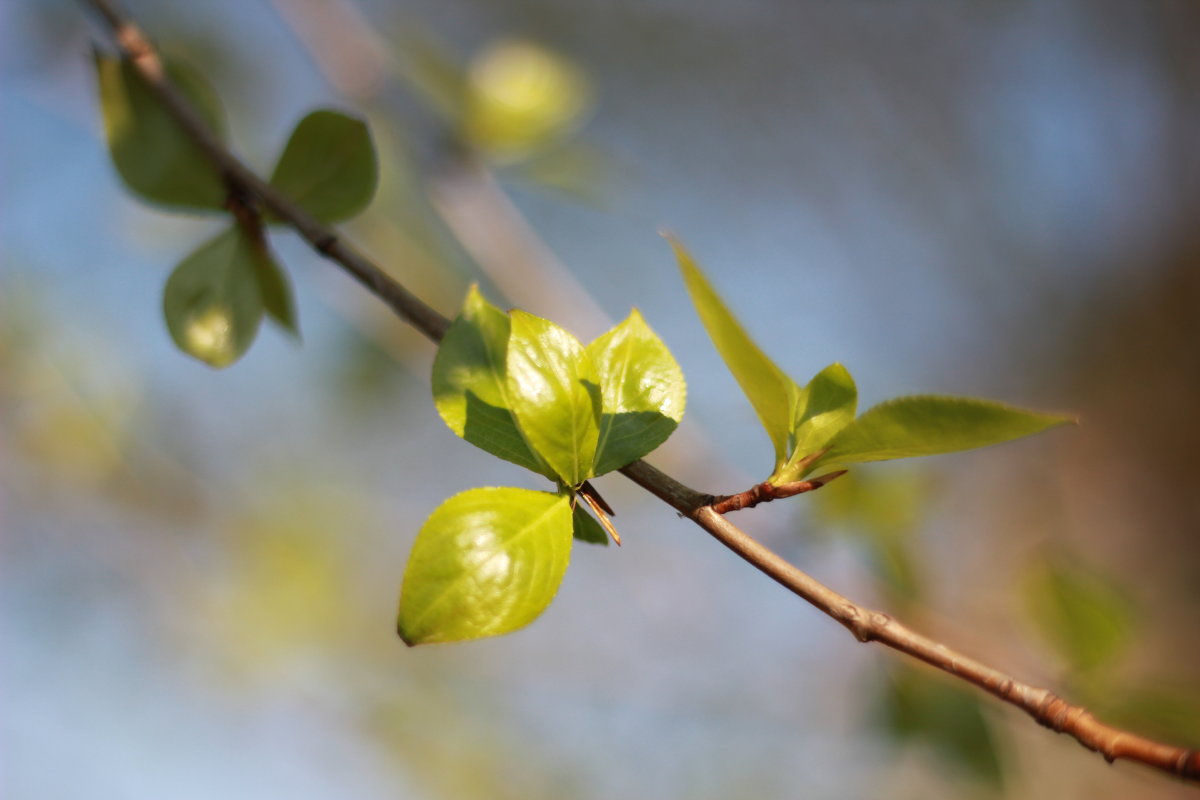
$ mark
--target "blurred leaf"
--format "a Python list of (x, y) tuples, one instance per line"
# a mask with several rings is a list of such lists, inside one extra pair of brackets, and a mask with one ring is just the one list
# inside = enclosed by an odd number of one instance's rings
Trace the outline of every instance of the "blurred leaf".
[(273, 257), (266, 245), (265, 239), (259, 239), (259, 246), (253, 247), (255, 270), (264, 310), (268, 315), (286, 331), (298, 338), (299, 332), (292, 287), (287, 274)]
[(794, 401), (800, 390), (753, 342), (717, 294), (684, 247), (673, 238), (669, 238), (678, 260), (689, 293), (699, 316), (716, 348), (754, 408), (774, 447), (777, 471), (787, 460), (787, 447), (792, 426)]
[(1103, 721), (1162, 738), (1167, 741), (1195, 748), (1200, 746), (1200, 695), (1195, 686), (1189, 684), (1169, 685), (1107, 693), (1109, 703), (1098, 706), (1096, 710)]
[(893, 608), (908, 607), (920, 597), (920, 578), (912, 551), (906, 540), (893, 536), (872, 536), (865, 539), (867, 545), (871, 563), (876, 575), (883, 583), (887, 590), (888, 605)]
[(608, 546), (609, 536), (600, 523), (585, 510), (583, 503), (577, 502), (573, 511), (573, 534), (575, 539), (589, 543)]
[(427, 520), (416, 538), (404, 577), (397, 629), (407, 645), (468, 640), (504, 634), (520, 628), (534, 620), (551, 602), (567, 569), (572, 539), (572, 514), (569, 496), (514, 488), (485, 488), (466, 491), (445, 501)]
[(646, 324), (638, 311), (634, 309), (626, 320), (595, 340), (586, 348), (598, 375), (602, 398), (599, 439), (595, 457), (594, 474), (601, 475), (624, 466), (654, 450), (668, 438), (682, 419), (686, 397), (686, 387), (682, 371), (663, 342)]
[(983, 447), (1027, 436), (1072, 421), (1072, 417), (1028, 411), (981, 399), (932, 396), (913, 396), (893, 399), (872, 408), (840, 432), (830, 443), (830, 451), (811, 465), (809, 472), (818, 465), (846, 464), (940, 454)]
[(580, 201), (598, 207), (608, 207), (617, 165), (609, 155), (595, 147), (573, 139), (549, 148), (542, 148), (506, 172), (537, 187), (565, 195), (568, 200)]
[(510, 332), (510, 317), (485, 300), (476, 286), (471, 286), (458, 318), (450, 326), (439, 348), (433, 364), (432, 385), (435, 403), (440, 415), (453, 432), (485, 451), (555, 480), (555, 472), (530, 449), (510, 409), (507, 376), (507, 356)]
[(551, 467), (564, 484), (575, 487), (592, 475), (598, 441), (601, 404), (599, 379), (590, 357), (575, 337), (554, 323), (519, 310), (510, 313), (511, 327), (507, 357), (508, 395), (513, 414), (532, 449)]
[(797, 463), (826, 447), (832, 438), (854, 420), (857, 406), (857, 390), (852, 375), (839, 363), (834, 363), (819, 372), (796, 396), (791, 427), (791, 443), (792, 457), (777, 478), (779, 484), (797, 480), (808, 472)]
[(504, 40), (489, 48), (473, 61), (470, 68), (464, 135), (469, 142), (496, 160), (507, 161), (518, 159), (559, 139), (578, 125), (591, 102), (591, 92), (586, 78), (571, 62), (535, 44), (514, 40)]
[(367, 126), (363, 121), (333, 111), (319, 110), (311, 113), (299, 122), (288, 141), (269, 182), (306, 212), (321, 221), (332, 223), (350, 218), (365, 209), (373, 197), (378, 179), (378, 168), (375, 152)]
[(260, 254), (251, 240), (235, 226), (202, 246), (177, 266), (168, 280), (164, 291), (163, 308), (168, 329), (177, 346), (186, 353), (214, 367), (225, 367), (237, 360), (253, 342), (263, 314), (263, 306), (258, 274)]
[[(104, 129), (115, 167), (128, 188), (145, 200), (163, 205), (207, 209), (224, 209), (228, 190), (219, 173), (170, 114), (129, 62), (96, 53), (95, 57)], [(199, 74), (178, 64), (167, 63), (166, 74), (218, 138), (223, 139), (225, 131), (223, 114), (218, 97)]]
[(402, 77), (414, 88), (447, 120), (460, 120), (464, 113), (468, 94), (467, 76), (464, 70), (446, 46), (426, 30), (416, 30), (410, 23), (400, 35), (396, 53), (399, 63)]
[(1023, 588), (1025, 604), (1031, 620), (1046, 640), (1072, 668), (1082, 672), (1093, 670), (1112, 662), (1126, 647), (1133, 633), (1135, 613), (1129, 599), (1110, 579), (1072, 559), (1049, 557), (1031, 566), (1024, 577)]
[(931, 747), (941, 760), (996, 788), (1003, 787), (1004, 770), (991, 726), (984, 714), (977, 693), (944, 680), (936, 679), (909, 667), (897, 667), (880, 701), (880, 709), (886, 730), (896, 742), (920, 741)]

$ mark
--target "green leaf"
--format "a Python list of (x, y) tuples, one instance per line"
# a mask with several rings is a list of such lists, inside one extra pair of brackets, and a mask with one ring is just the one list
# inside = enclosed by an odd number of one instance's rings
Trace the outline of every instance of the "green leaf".
[(839, 432), (829, 444), (829, 452), (812, 464), (809, 471), (820, 465), (855, 463), (940, 454), (983, 447), (1027, 436), (1073, 420), (1066, 416), (1028, 411), (981, 399), (932, 396), (899, 397), (874, 407)]
[(1103, 721), (1195, 748), (1200, 745), (1200, 695), (1195, 686), (1183, 681), (1169, 681), (1152, 687), (1130, 688), (1105, 693), (1105, 701), (1096, 710)]
[(333, 111), (319, 110), (309, 114), (296, 126), (272, 175), (270, 183), (313, 217), (328, 223), (341, 221), (354, 216), (366, 208), (374, 194), (379, 177), (376, 156), (367, 125), (362, 121)]
[(609, 539), (609, 535), (595, 518), (586, 511), (582, 502), (577, 502), (573, 511), (573, 534), (575, 539), (589, 543), (607, 546)]
[(1075, 559), (1053, 556), (1034, 564), (1025, 575), (1023, 583), (1024, 599), (1029, 617), (1046, 640), (1070, 666), (1081, 672), (1087, 672), (1111, 663), (1129, 643), (1134, 629), (1134, 613), (1130, 600), (1106, 577), (1082, 565)]
[(519, 310), (510, 313), (511, 327), (507, 357), (507, 375), (508, 393), (512, 411), (531, 448), (550, 466), (561, 481), (568, 486), (576, 486), (592, 476), (598, 438), (601, 403), (598, 376), (589, 356), (575, 337), (554, 323)]
[(1000, 788), (1003, 784), (1004, 770), (992, 728), (984, 714), (978, 697), (974, 692), (907, 667), (898, 667), (879, 704), (885, 728), (896, 742), (916, 741), (925, 743), (946, 763), (993, 787)]
[(624, 466), (654, 450), (668, 438), (682, 419), (686, 397), (686, 387), (682, 372), (666, 346), (646, 324), (638, 311), (634, 309), (627, 319), (591, 343), (586, 350), (596, 368), (601, 389), (601, 411), (598, 445), (595, 458), (594, 474), (601, 475)]
[(793, 420), (793, 409), (798, 388), (756, 345), (722, 301), (689, 254), (679, 242), (668, 237), (677, 257), (685, 283), (698, 314), (716, 348), (754, 408), (774, 447), (777, 471), (785, 462), (788, 455), (787, 448)]
[(172, 339), (184, 352), (214, 367), (225, 367), (237, 360), (253, 342), (263, 315), (263, 306), (258, 274), (260, 254), (251, 240), (236, 226), (203, 245), (175, 268), (164, 289), (163, 311)]
[(269, 316), (286, 331), (298, 338), (299, 330), (292, 288), (286, 272), (272, 256), (263, 238), (261, 248), (255, 248), (255, 264), (260, 293), (265, 312)]
[(835, 363), (818, 372), (804, 388), (797, 393), (794, 407), (791, 437), (791, 459), (775, 478), (779, 484), (797, 480), (809, 472), (802, 467), (803, 459), (825, 448), (836, 435), (854, 420), (857, 404), (857, 390), (854, 380), (846, 368), (839, 363)]
[[(97, 53), (95, 57), (104, 130), (113, 162), (121, 178), (130, 190), (149, 202), (171, 206), (207, 209), (224, 209), (228, 190), (220, 175), (129, 62)], [(218, 138), (224, 139), (224, 118), (218, 97), (200, 75), (178, 64), (167, 63), (166, 74)]]
[(528, 625), (550, 604), (567, 569), (572, 540), (572, 514), (569, 496), (514, 488), (482, 488), (465, 491), (445, 501), (426, 521), (415, 540), (404, 578), (399, 607), (398, 632), (408, 645), (469, 640), (504, 634)]
[(489, 453), (556, 480), (555, 472), (536, 456), (525, 440), (510, 409), (507, 379), (507, 355), (510, 332), (510, 317), (484, 299), (476, 286), (471, 286), (459, 317), (449, 327), (433, 363), (432, 385), (435, 404), (441, 417), (456, 434)]

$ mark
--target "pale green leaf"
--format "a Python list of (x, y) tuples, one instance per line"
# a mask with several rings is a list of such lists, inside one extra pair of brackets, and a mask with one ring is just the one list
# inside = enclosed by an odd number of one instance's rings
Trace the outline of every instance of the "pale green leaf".
[(163, 312), (172, 338), (184, 352), (214, 367), (225, 367), (237, 360), (248, 348), (255, 338), (263, 313), (257, 262), (262, 257), (254, 242), (236, 226), (203, 245), (175, 268), (164, 289)]
[(865, 462), (940, 454), (989, 446), (1034, 434), (1074, 420), (1070, 417), (1024, 410), (998, 403), (979, 399), (933, 396), (912, 396), (893, 399), (871, 409), (839, 432), (829, 444), (829, 451), (811, 466)]
[(318, 220), (331, 223), (349, 219), (365, 209), (374, 195), (378, 179), (378, 169), (375, 151), (367, 126), (363, 121), (333, 111), (319, 110), (309, 114), (296, 126), (277, 164), (270, 182), (297, 205)]
[(782, 483), (798, 480), (810, 471), (803, 467), (803, 460), (825, 448), (837, 433), (854, 421), (857, 405), (857, 391), (852, 375), (839, 363), (835, 363), (818, 372), (804, 388), (797, 393), (793, 413), (791, 440), (791, 458), (775, 480)]
[(435, 404), (440, 415), (453, 432), (485, 451), (555, 480), (556, 474), (535, 455), (526, 442), (510, 409), (507, 379), (507, 354), (510, 331), (509, 316), (485, 300), (477, 287), (471, 286), (461, 312), (444, 335), (433, 364), (432, 383)]
[(654, 450), (668, 438), (682, 419), (686, 397), (686, 387), (682, 372), (666, 346), (646, 324), (638, 311), (634, 309), (627, 319), (591, 343), (586, 349), (599, 377), (602, 399), (598, 446), (596, 451), (594, 473), (600, 475), (622, 467)]
[(567, 568), (572, 541), (572, 513), (569, 496), (514, 488), (485, 488), (469, 490), (446, 500), (427, 520), (416, 537), (405, 573), (399, 607), (398, 632), (408, 645), (469, 640), (510, 633), (532, 622), (553, 600)]
[(598, 438), (601, 405), (599, 379), (591, 359), (576, 338), (554, 323), (519, 310), (510, 313), (511, 325), (507, 357), (507, 381), (510, 406), (519, 426), (532, 450), (551, 467), (564, 485), (575, 486), (592, 476)]
[[(145, 200), (162, 205), (221, 210), (226, 205), (227, 187), (218, 172), (129, 62), (96, 53), (95, 57), (104, 130), (113, 162), (126, 186)], [(224, 119), (219, 99), (200, 74), (168, 61), (165, 73), (219, 139), (224, 136)]]
[(588, 513), (583, 502), (576, 502), (573, 514), (573, 534), (575, 539), (589, 543), (607, 546), (609, 539), (609, 535), (597, 520)]
[(766, 355), (752, 340), (718, 295), (689, 254), (677, 240), (669, 238), (680, 266), (685, 283), (698, 314), (717, 350), (754, 408), (774, 447), (777, 470), (787, 460), (789, 435), (792, 429), (793, 409), (798, 388)]
[(1034, 564), (1025, 575), (1023, 583), (1024, 599), (1029, 618), (1046, 640), (1068, 664), (1078, 671), (1090, 671), (1112, 662), (1128, 644), (1134, 631), (1135, 615), (1129, 598), (1106, 577), (1082, 565), (1075, 559), (1051, 557)]

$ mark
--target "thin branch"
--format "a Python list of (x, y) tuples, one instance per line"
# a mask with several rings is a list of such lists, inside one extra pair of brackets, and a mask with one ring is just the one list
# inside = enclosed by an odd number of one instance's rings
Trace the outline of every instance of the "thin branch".
[(845, 474), (847, 470), (840, 470), (810, 479), (776, 485), (766, 481), (756, 485), (750, 489), (736, 494), (714, 497), (710, 504), (715, 512), (722, 514), (753, 507), (761, 503), (781, 499), (816, 490)]
[[(1068, 703), (1047, 690), (1033, 687), (911, 630), (887, 614), (860, 606), (806, 574), (727, 521), (713, 506), (714, 498), (689, 488), (644, 461), (637, 461), (620, 470), (624, 475), (686, 516), (747, 562), (848, 629), (861, 642), (876, 641), (963, 680), (1030, 714), (1039, 724), (1072, 737), (1107, 760), (1127, 759), (1191, 780), (1200, 780), (1200, 752), (1163, 744), (1099, 722), (1086, 709)], [(241, 163), (211, 133), (185, 99), (165, 77), (160, 58), (137, 26), (106, 0), (80, 0), (98, 13), (111, 30), (120, 50), (132, 62), (163, 103), (223, 175), (232, 190), (254, 197), (298, 232), (320, 253), (343, 268), (403, 318), (435, 342), (440, 340), (449, 324), (445, 317), (418, 299), (374, 264), (341, 242), (334, 230), (311, 218)]]

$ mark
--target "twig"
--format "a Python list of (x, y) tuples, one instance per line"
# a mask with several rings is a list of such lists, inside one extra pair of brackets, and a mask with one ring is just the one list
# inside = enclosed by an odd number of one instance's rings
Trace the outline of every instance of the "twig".
[(720, 496), (713, 498), (710, 504), (715, 512), (722, 514), (753, 507), (761, 503), (793, 496), (815, 490), (846, 474), (846, 470), (840, 470), (807, 480), (797, 481), (776, 485), (769, 482), (762, 482), (745, 491), (731, 495)]
[[(861, 607), (803, 572), (726, 520), (712, 505), (714, 498), (689, 488), (645, 462), (639, 461), (620, 469), (624, 475), (690, 519), (748, 563), (847, 628), (861, 642), (877, 641), (959, 678), (1030, 714), (1040, 725), (1071, 736), (1109, 761), (1127, 759), (1191, 780), (1200, 780), (1200, 752), (1164, 744), (1099, 722), (1086, 709), (1068, 703), (1047, 690), (1032, 687), (911, 630), (885, 613)], [(344, 269), (435, 343), (440, 340), (449, 324), (447, 319), (418, 299), (381, 269), (342, 243), (334, 230), (307, 215), (250, 170), (222, 146), (164, 74), (160, 58), (135, 23), (118, 12), (109, 0), (80, 0), (97, 12), (111, 29), (120, 50), (132, 62), (163, 103), (222, 174), (230, 187), (253, 197), (299, 232), (316, 250)]]

